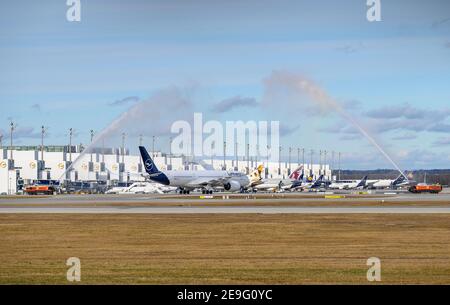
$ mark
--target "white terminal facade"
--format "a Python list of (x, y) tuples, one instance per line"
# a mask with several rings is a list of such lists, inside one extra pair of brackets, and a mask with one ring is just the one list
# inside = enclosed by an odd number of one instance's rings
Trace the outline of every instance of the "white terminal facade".
[[(23, 180), (24, 185), (32, 184), (38, 180), (102, 181), (104, 181), (109, 185), (116, 185), (120, 183), (146, 180), (141, 176), (145, 173), (140, 155), (131, 155), (119, 148), (115, 149), (107, 148), (103, 152), (87, 153), (80, 152), (81, 146), (71, 146), (70, 150), (68, 146), (46, 146), (43, 152), (39, 146), (17, 146), (12, 149), (0, 148), (0, 194), (15, 194), (17, 190), (17, 180)], [(160, 170), (201, 170), (205, 168), (198, 163), (212, 164), (215, 169), (223, 169), (225, 161), (226, 170), (234, 170), (248, 173), (248, 168), (252, 170), (262, 163), (265, 167), (262, 178), (287, 178), (291, 172), (300, 166), (297, 162), (269, 162), (265, 160), (245, 159), (205, 159), (201, 162), (192, 162), (191, 158), (183, 156), (172, 156), (159, 152), (150, 152), (156, 164)], [(327, 179), (331, 179), (331, 171), (328, 164), (305, 164), (304, 169), (305, 174), (312, 173), (316, 178), (323, 173)]]

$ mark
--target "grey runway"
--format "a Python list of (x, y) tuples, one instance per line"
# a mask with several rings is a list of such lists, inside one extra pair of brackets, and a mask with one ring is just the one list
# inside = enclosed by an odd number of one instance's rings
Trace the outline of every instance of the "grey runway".
[(233, 214), (237, 213), (256, 214), (450, 214), (450, 207), (258, 207), (253, 207), (78, 207), (74, 208), (70, 207), (35, 207), (13, 208), (4, 208), (0, 209), (0, 214), (32, 214), (36, 213), (41, 214), (136, 214)]
[[(46, 204), (50, 205), (67, 204), (77, 204), (89, 206), (97, 203), (101, 204), (114, 203), (145, 203), (149, 202), (170, 203), (177, 203), (184, 204), (196, 201), (200, 201), (206, 203), (216, 204), (237, 202), (248, 201), (248, 206), (255, 202), (264, 202), (281, 203), (287, 200), (294, 200), (300, 202), (316, 202), (323, 201), (325, 197), (317, 198), (313, 198), (318, 195), (323, 196), (327, 194), (307, 193), (302, 193), (299, 198), (299, 193), (274, 194), (272, 198), (260, 198), (266, 194), (260, 193), (256, 195), (249, 194), (238, 195), (228, 199), (222, 199), (221, 196), (230, 194), (214, 194), (215, 199), (200, 199), (201, 194), (189, 196), (168, 194), (170, 195), (149, 194), (145, 195), (62, 195), (43, 197), (21, 196), (6, 198), (0, 198), (0, 205), (20, 203), (29, 204)], [(341, 203), (349, 200), (353, 201), (357, 200), (362, 203), (366, 202), (381, 201), (389, 202), (404, 201), (419, 202), (423, 201), (444, 202), (450, 202), (450, 193), (432, 194), (412, 194), (403, 192), (391, 195), (386, 195), (382, 193), (375, 194), (371, 197), (363, 198), (352, 198), (338, 199)], [(335, 192), (335, 194), (352, 195), (347, 192)]]

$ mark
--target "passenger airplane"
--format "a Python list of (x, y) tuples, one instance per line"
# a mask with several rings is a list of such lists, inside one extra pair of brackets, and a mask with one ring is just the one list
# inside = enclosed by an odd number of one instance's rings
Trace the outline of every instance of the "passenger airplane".
[(333, 189), (338, 189), (342, 190), (347, 189), (354, 189), (363, 188), (367, 186), (367, 180), (368, 176), (364, 176), (361, 180), (344, 180), (336, 181), (332, 183), (328, 186), (328, 188)]
[(308, 182), (305, 183), (298, 187), (298, 188), (302, 190), (302, 191), (306, 189), (308, 190), (313, 189), (319, 189), (322, 185), (326, 184), (326, 181), (324, 179), (324, 175), (320, 175), (315, 181), (312, 178), (312, 176), (308, 177)]
[(153, 181), (164, 185), (177, 187), (180, 191), (180, 194), (188, 194), (193, 190), (197, 188), (201, 188), (203, 193), (211, 194), (216, 187), (222, 187), (227, 191), (235, 192), (246, 188), (251, 185), (252, 182), (248, 176), (244, 173), (221, 170), (212, 170), (190, 171), (183, 170), (177, 171), (172, 170), (163, 172), (158, 169), (145, 148), (145, 147), (139, 145), (139, 148), (145, 169), (149, 175), (148, 178)]
[(390, 179), (370, 180), (367, 183), (370, 188), (395, 188), (399, 186), (402, 186), (407, 185), (411, 183), (405, 176), (406, 175), (401, 174), (395, 179), (394, 180)]
[(324, 175), (319, 175), (321, 176), (314, 181), (312, 175), (305, 179), (304, 174), (300, 174), (303, 170), (303, 166), (299, 166), (289, 177), (289, 179), (279, 180), (281, 179), (272, 179), (271, 178), (272, 182), (266, 181), (261, 184), (253, 188), (256, 190), (261, 189), (266, 190), (273, 191), (277, 190), (281, 192), (286, 191), (290, 191), (301, 190), (301, 191), (319, 188), (327, 183), (324, 179)]
[(114, 187), (105, 192), (108, 194), (156, 194), (154, 193), (162, 194), (177, 190), (176, 188), (159, 184), (160, 183), (148, 182), (135, 182), (127, 187)]
[(303, 169), (302, 165), (295, 170), (291, 173), (288, 179), (269, 179), (261, 180), (261, 183), (252, 187), (254, 191), (262, 190), (269, 191), (291, 191), (296, 189), (300, 187), (305, 188), (310, 187), (315, 183), (311, 182), (310, 184), (304, 184), (305, 182), (303, 180), (304, 174), (302, 173)]

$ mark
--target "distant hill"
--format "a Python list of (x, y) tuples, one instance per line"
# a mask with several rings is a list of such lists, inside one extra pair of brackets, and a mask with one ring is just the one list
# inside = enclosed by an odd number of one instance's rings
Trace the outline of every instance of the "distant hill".
[[(444, 185), (450, 185), (450, 169), (431, 169), (429, 170), (419, 170), (407, 171), (408, 178), (409, 178), (419, 183), (424, 182), (425, 174), (427, 183), (438, 183)], [(341, 179), (359, 179), (366, 175), (368, 176), (368, 179), (394, 179), (399, 176), (398, 171), (391, 169), (377, 169), (375, 170), (341, 170)], [(338, 170), (333, 171), (333, 175), (338, 175)]]

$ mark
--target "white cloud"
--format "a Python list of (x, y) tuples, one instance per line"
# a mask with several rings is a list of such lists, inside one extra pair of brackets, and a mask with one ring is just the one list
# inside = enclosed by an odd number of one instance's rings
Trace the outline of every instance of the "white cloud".
[(434, 141), (433, 145), (436, 146), (449, 146), (450, 144), (450, 137), (442, 137), (440, 138), (435, 141)]
[(135, 96), (129, 96), (113, 102), (109, 103), (110, 106), (120, 106), (127, 105), (133, 103), (135, 103), (139, 101), (139, 98)]
[(213, 111), (221, 113), (230, 111), (238, 107), (257, 107), (258, 105), (256, 99), (252, 98), (238, 96), (234, 96), (234, 97), (222, 100), (222, 101), (215, 105), (214, 105), (212, 109)]

